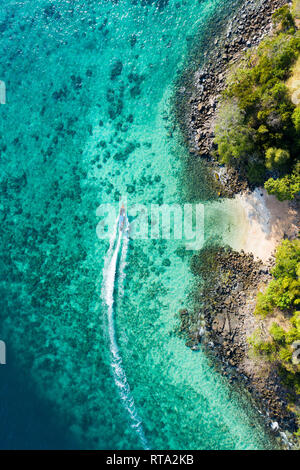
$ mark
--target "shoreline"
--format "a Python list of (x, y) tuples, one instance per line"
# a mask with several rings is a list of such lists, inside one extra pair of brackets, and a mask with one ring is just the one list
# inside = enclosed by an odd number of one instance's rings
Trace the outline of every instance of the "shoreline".
[(258, 46), (262, 39), (272, 31), (272, 15), (276, 9), (290, 2), (286, 0), (247, 0), (228, 21), (220, 36), (215, 39), (212, 44), (208, 43), (209, 52), (204, 53), (204, 62), (202, 66), (193, 72), (189, 79), (189, 83), (185, 84), (186, 88), (179, 90), (183, 100), (182, 104), (185, 109), (185, 114), (180, 122), (182, 132), (190, 152), (206, 158), (210, 161), (214, 161), (210, 153), (215, 148), (213, 141), (215, 115), (219, 104), (220, 95), (225, 88), (227, 75), (231, 67), (239, 61), (245, 51), (254, 46)]
[[(295, 238), (298, 232), (299, 220), (299, 213), (296, 202), (280, 202), (273, 196), (268, 195), (264, 189), (257, 188), (253, 191), (235, 170), (225, 168), (218, 163), (211, 154), (216, 148), (213, 142), (214, 134), (214, 122), (219, 103), (220, 95), (226, 86), (226, 77), (232, 65), (238, 62), (246, 49), (259, 44), (262, 39), (272, 31), (272, 14), (279, 7), (290, 2), (283, 0), (249, 0), (243, 4), (229, 20), (220, 37), (214, 39), (214, 44), (208, 44), (210, 52), (205, 55), (205, 62), (179, 89), (177, 96), (177, 113), (183, 137), (192, 158), (201, 158), (206, 161), (211, 173), (215, 175), (215, 181), (219, 197), (231, 199), (220, 199), (210, 204), (230, 204), (238, 219), (235, 229), (239, 233), (235, 241), (224, 239), (225, 249), (218, 247), (214, 260), (217, 265), (217, 271), (211, 275), (208, 267), (206, 273), (200, 272), (204, 279), (204, 284), (196, 294), (194, 301), (194, 313), (185, 309), (180, 312), (180, 334), (187, 339), (186, 345), (194, 350), (198, 350), (198, 344), (202, 342), (207, 354), (217, 360), (222, 374), (228, 377), (230, 383), (239, 383), (250, 393), (260, 411), (265, 418), (268, 429), (278, 438), (284, 448), (293, 448), (295, 443), (293, 435), (297, 428), (295, 414), (288, 409), (288, 390), (282, 383), (274, 366), (262, 359), (249, 356), (250, 347), (247, 339), (262, 321), (253, 315), (258, 290), (263, 290), (271, 278), (270, 270), (274, 264), (274, 251), (281, 238)], [(199, 336), (199, 315), (205, 322), (205, 337)], [(222, 279), (229, 268), (235, 273), (229, 281)]]
[(219, 35), (215, 36), (207, 45), (208, 52), (204, 52), (204, 63), (195, 70), (193, 69), (183, 74), (183, 81), (179, 83), (175, 101), (176, 114), (183, 138), (191, 156), (200, 158), (206, 161), (210, 169), (215, 175), (215, 183), (219, 197), (233, 198), (236, 194), (250, 189), (248, 183), (233, 168), (227, 168), (216, 161), (212, 154), (216, 147), (213, 142), (215, 117), (217, 112), (221, 95), (226, 86), (226, 79), (231, 67), (239, 61), (245, 51), (254, 46), (258, 46), (262, 39), (272, 31), (272, 15), (276, 9), (289, 3), (288, 0), (248, 0), (223, 24)]
[[(233, 198), (211, 203), (220, 209), (222, 214), (222, 204), (226, 209), (226, 213), (230, 212), (234, 215), (231, 230), (228, 234), (224, 233), (223, 238), (224, 244), (229, 246), (234, 250), (239, 252), (243, 251), (248, 254), (253, 254), (255, 260), (260, 260), (264, 263), (268, 263), (268, 260), (273, 257), (275, 250), (280, 241), (285, 238), (292, 239), (297, 238), (300, 221), (300, 216), (295, 203), (288, 201), (279, 202), (274, 195), (269, 195), (264, 188), (257, 188), (253, 191), (247, 190), (241, 193), (236, 194)], [(235, 239), (232, 238), (232, 230), (236, 233)]]

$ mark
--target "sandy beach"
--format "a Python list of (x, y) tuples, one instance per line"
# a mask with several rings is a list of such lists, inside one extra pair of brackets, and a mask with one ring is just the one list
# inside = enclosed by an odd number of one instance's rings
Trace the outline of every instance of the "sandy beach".
[(293, 238), (297, 236), (299, 228), (299, 215), (297, 215), (297, 211), (289, 201), (279, 202), (275, 196), (268, 195), (265, 189), (258, 188), (251, 192), (240, 193), (231, 199), (225, 199), (220, 202), (215, 202), (208, 205), (206, 215), (207, 219), (210, 219), (210, 214), (214, 214), (218, 221), (223, 220), (224, 225), (222, 241), (236, 251), (242, 250), (246, 253), (252, 253), (256, 259), (260, 259), (265, 263), (274, 253), (277, 245), (284, 237)]
[(299, 229), (299, 216), (296, 209), (292, 207), (292, 204), (288, 201), (281, 202), (277, 200), (275, 196), (268, 194), (265, 189), (258, 188), (252, 192), (236, 196), (236, 201), (241, 205), (241, 209), (244, 214), (242, 226), (240, 230), (240, 235), (236, 249), (243, 250), (247, 253), (253, 253), (255, 257), (265, 261), (273, 254), (277, 245), (284, 237), (293, 238), (297, 236)]

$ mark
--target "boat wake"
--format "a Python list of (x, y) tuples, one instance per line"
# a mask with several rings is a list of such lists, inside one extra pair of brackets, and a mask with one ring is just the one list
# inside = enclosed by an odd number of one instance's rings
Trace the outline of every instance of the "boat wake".
[(119, 392), (123, 405), (129, 414), (131, 422), (131, 426), (137, 433), (145, 450), (149, 448), (144, 432), (141, 419), (138, 414), (122, 363), (122, 359), (119, 350), (117, 342), (114, 321), (114, 299), (116, 287), (116, 278), (119, 282), (118, 291), (119, 299), (122, 298), (124, 291), (123, 285), (125, 277), (126, 259), (129, 241), (128, 229), (129, 225), (126, 217), (126, 225), (122, 230), (119, 225), (119, 216), (116, 221), (113, 233), (110, 241), (110, 245), (106, 255), (103, 272), (102, 298), (107, 308), (107, 316), (111, 358), (111, 364), (114, 380)]

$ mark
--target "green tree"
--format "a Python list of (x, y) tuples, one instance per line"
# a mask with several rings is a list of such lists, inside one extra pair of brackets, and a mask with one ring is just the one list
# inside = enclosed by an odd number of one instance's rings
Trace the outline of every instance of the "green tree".
[(295, 109), (293, 113), (292, 118), (295, 129), (298, 134), (300, 134), (300, 107), (299, 107)]
[(275, 341), (281, 344), (284, 344), (285, 342), (285, 332), (282, 327), (279, 326), (278, 323), (274, 322), (271, 326), (271, 327), (269, 331), (271, 335)]
[[(298, 158), (300, 150), (300, 111), (296, 110), (285, 82), (292, 72), (292, 68), (300, 53), (300, 32), (290, 26), (295, 24), (287, 6), (278, 10), (274, 16), (275, 23), (282, 26), (277, 35), (270, 36), (261, 42), (258, 48), (252, 49), (246, 54), (238, 66), (234, 67), (229, 77), (217, 118), (215, 129), (215, 142), (218, 148), (217, 152), (220, 162), (236, 168), (253, 184), (260, 185), (264, 183), (268, 192), (275, 195), (279, 200), (293, 199), (299, 190), (299, 173), (292, 170), (295, 162)], [(271, 178), (265, 183), (269, 170), (276, 171), (277, 179)]]
[(285, 176), (277, 179), (270, 178), (265, 182), (264, 186), (268, 193), (276, 196), (279, 201), (290, 200), (294, 199), (295, 195), (297, 195), (300, 191), (300, 175), (295, 173)]
[(244, 161), (248, 160), (254, 150), (254, 132), (249, 127), (244, 124), (244, 114), (240, 109), (236, 103), (228, 103), (223, 106), (218, 116), (215, 129), (215, 141), (218, 146), (218, 152), (222, 163), (238, 166)]
[(300, 261), (300, 238), (292, 241), (287, 240), (283, 240), (277, 249), (275, 259), (276, 261), (275, 266), (272, 271), (273, 279), (271, 280), (265, 293), (258, 293), (255, 313), (262, 316), (265, 316), (273, 312), (274, 308), (278, 307), (282, 309), (288, 309), (297, 304), (300, 297), (299, 267)]
[(273, 22), (275, 26), (280, 25), (281, 29), (281, 30), (286, 31), (292, 29), (290, 28), (295, 29), (295, 22), (292, 14), (288, 5), (286, 5), (276, 10), (272, 17), (273, 21)]
[(300, 256), (300, 239), (296, 239), (292, 241), (288, 240), (283, 240), (277, 248), (275, 258), (275, 265), (272, 271), (272, 275), (277, 279), (283, 278), (287, 276), (291, 278), (296, 280), (299, 274), (297, 270), (299, 268)]
[(283, 165), (289, 160), (290, 156), (290, 154), (288, 150), (281, 149), (277, 149), (272, 147), (266, 151), (266, 164), (265, 162), (266, 167), (270, 170)]
[(267, 360), (277, 363), (279, 372), (284, 382), (295, 395), (300, 394), (300, 365), (293, 362), (293, 343), (300, 340), (300, 312), (296, 309), (300, 301), (300, 284), (299, 280), (300, 268), (300, 239), (293, 240), (283, 240), (276, 250), (275, 261), (275, 266), (271, 272), (273, 277), (264, 294), (258, 293), (257, 302), (255, 313), (264, 317), (271, 314), (279, 314), (278, 307), (282, 310), (282, 315), (284, 318), (285, 324), (283, 329), (277, 322), (273, 322), (269, 330), (271, 340), (262, 333), (263, 329), (258, 330), (249, 338), (249, 342), (255, 354), (263, 355)]

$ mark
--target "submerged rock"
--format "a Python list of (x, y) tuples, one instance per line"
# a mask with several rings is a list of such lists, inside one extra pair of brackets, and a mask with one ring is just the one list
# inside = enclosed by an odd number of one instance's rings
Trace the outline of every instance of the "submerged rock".
[(123, 69), (123, 65), (121, 61), (119, 60), (117, 60), (112, 67), (110, 75), (110, 79), (113, 80), (114, 80), (119, 76), (121, 75)]

